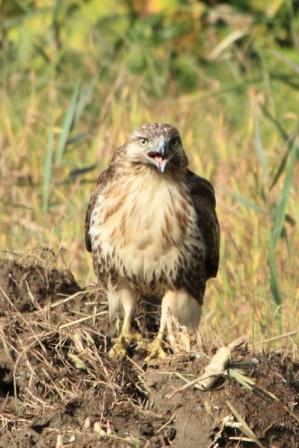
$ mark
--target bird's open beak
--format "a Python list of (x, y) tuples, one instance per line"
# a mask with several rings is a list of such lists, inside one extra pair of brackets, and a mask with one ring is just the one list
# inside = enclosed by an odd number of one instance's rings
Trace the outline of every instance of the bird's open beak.
[(147, 152), (147, 156), (151, 161), (157, 168), (160, 173), (164, 173), (165, 168), (167, 163), (170, 159), (166, 157), (166, 153), (167, 143), (164, 138), (161, 137), (158, 142), (157, 147), (153, 150)]

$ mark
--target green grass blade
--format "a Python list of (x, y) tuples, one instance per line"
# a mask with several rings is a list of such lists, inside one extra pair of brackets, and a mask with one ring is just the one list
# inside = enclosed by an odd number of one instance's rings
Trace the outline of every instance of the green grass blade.
[(85, 109), (91, 100), (94, 90), (97, 84), (99, 78), (99, 74), (96, 74), (93, 78), (88, 86), (83, 90), (78, 98), (77, 103), (77, 105), (75, 117), (75, 123), (79, 120)]
[[(287, 143), (287, 149), (284, 155), (276, 172), (271, 183), (270, 190), (275, 186), (284, 170), (285, 170), (290, 153), (294, 144), (295, 139), (298, 133), (298, 129), (297, 129), (295, 134)], [(297, 157), (299, 157), (299, 152), (297, 146), (296, 151)]]
[(48, 211), (49, 205), (50, 190), (52, 177), (52, 161), (53, 157), (54, 137), (53, 129), (52, 126), (49, 132), (48, 141), (48, 142), (46, 150), (46, 155), (44, 167), (43, 180), (43, 209), (46, 213)]
[(252, 391), (255, 384), (255, 381), (251, 378), (246, 375), (245, 374), (243, 370), (236, 368), (231, 367), (227, 369), (227, 375), (232, 378), (234, 379), (245, 388), (250, 391)]
[(80, 88), (80, 83), (79, 80), (76, 84), (72, 97), (69, 107), (66, 113), (62, 130), (59, 142), (56, 153), (56, 164), (59, 165), (61, 164), (63, 155), (70, 132), (73, 126), (75, 120), (77, 107), (78, 103)]
[(271, 241), (269, 247), (268, 261), (270, 273), (270, 285), (273, 301), (274, 299), (275, 304), (279, 305), (282, 303), (282, 299), (279, 286), (276, 265), (275, 252), (275, 248), (271, 245)]
[(288, 66), (298, 75), (299, 75), (299, 65), (297, 64), (289, 58), (284, 54), (278, 51), (274, 50), (271, 51), (271, 52), (273, 56), (279, 60), (284, 63)]
[(297, 149), (295, 143), (293, 143), (292, 147), (286, 168), (286, 173), (284, 183), (280, 193), (277, 205), (275, 209), (273, 224), (271, 235), (271, 239), (273, 247), (275, 247), (277, 242), (280, 237), (284, 222), (286, 206), (289, 193), (292, 183), (293, 172), (294, 166), (296, 162), (296, 151)]
[(282, 299), (279, 287), (278, 275), (277, 273), (276, 264), (275, 249), (283, 228), (285, 217), (287, 201), (289, 193), (292, 183), (293, 171), (296, 160), (296, 153), (297, 149), (294, 142), (286, 168), (286, 173), (285, 178), (274, 213), (273, 220), (273, 225), (271, 231), (269, 245), (269, 249), (268, 260), (270, 272), (270, 283), (271, 291), (274, 302), (278, 305), (282, 304)]
[(251, 209), (259, 213), (263, 211), (254, 201), (238, 193), (233, 192), (229, 192), (230, 195), (237, 201), (244, 206), (249, 209)]
[(75, 180), (79, 177), (96, 169), (98, 165), (97, 163), (81, 168), (78, 168), (71, 171), (70, 172), (68, 175), (67, 179), (70, 180)]
[[(273, 176), (270, 187), (270, 191), (275, 186), (286, 167), (288, 158), (292, 148), (297, 135), (298, 135), (298, 127), (294, 133), (291, 137), (284, 129), (281, 125), (279, 121), (275, 119), (268, 109), (264, 105), (262, 108), (264, 114), (272, 123), (275, 127), (279, 133), (282, 139), (286, 144), (287, 148), (285, 153), (282, 158), (278, 168)], [(297, 149), (297, 154), (299, 155), (298, 147)]]
[(264, 148), (262, 141), (259, 123), (257, 119), (256, 118), (255, 125), (254, 140), (254, 144), (257, 156), (262, 169), (264, 180), (265, 178), (266, 182), (269, 176), (269, 173), (267, 160)]
[(270, 186), (270, 190), (272, 190), (274, 186), (275, 186), (279, 179), (285, 169), (291, 148), (289, 147), (288, 147), (282, 159), (276, 172), (273, 177), (273, 179)]
[(290, 141), (289, 140), (289, 136), (287, 132), (284, 129), (281, 124), (270, 112), (265, 106), (262, 106), (262, 110), (264, 114), (272, 123), (275, 126), (283, 140), (286, 142)]
[(278, 74), (272, 71), (273, 72), (269, 72), (270, 78), (281, 83), (295, 90), (299, 90), (298, 75), (288, 75)]

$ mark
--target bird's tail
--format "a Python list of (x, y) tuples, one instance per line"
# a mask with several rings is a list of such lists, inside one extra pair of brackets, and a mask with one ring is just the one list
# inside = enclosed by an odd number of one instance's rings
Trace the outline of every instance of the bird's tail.
[(198, 342), (199, 331), (198, 330), (201, 317), (201, 302), (197, 300), (184, 290), (180, 290), (176, 291), (168, 291), (162, 301), (161, 326), (164, 327), (164, 322), (166, 323), (168, 340), (175, 354), (181, 350), (189, 352), (191, 351), (191, 345)]
[(168, 308), (168, 313), (177, 319), (178, 323), (182, 326), (186, 326), (189, 331), (196, 333), (198, 329), (201, 317), (201, 304), (186, 291), (184, 290), (177, 291), (171, 291), (163, 297), (162, 306)]

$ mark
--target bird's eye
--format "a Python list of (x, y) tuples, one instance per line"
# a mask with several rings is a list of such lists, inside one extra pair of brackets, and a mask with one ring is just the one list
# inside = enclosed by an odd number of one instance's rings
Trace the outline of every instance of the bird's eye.
[(173, 137), (175, 138), (171, 139), (170, 144), (172, 148), (177, 148), (180, 142), (180, 139), (177, 137)]
[(148, 139), (146, 138), (141, 137), (140, 139), (139, 137), (139, 141), (138, 139), (140, 145), (142, 146), (146, 146), (148, 143)]

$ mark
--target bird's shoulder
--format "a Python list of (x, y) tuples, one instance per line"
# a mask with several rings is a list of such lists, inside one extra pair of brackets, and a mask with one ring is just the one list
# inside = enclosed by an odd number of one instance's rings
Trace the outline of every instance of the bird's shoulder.
[(188, 169), (185, 177), (190, 193), (193, 198), (203, 199), (213, 207), (215, 208), (216, 204), (215, 193), (212, 183)]
[(85, 242), (87, 251), (92, 252), (92, 247), (90, 233), (91, 215), (96, 203), (98, 196), (101, 192), (107, 185), (108, 183), (112, 181), (114, 173), (114, 166), (112, 163), (107, 169), (100, 173), (98, 177), (96, 182), (96, 186), (93, 192), (89, 201), (86, 213), (85, 222)]
[(205, 243), (206, 251), (206, 272), (208, 277), (215, 277), (218, 271), (219, 261), (220, 229), (216, 212), (216, 199), (213, 185), (206, 179), (197, 175), (191, 171), (187, 170), (185, 178), (193, 203), (197, 218), (197, 224), (200, 230)]

